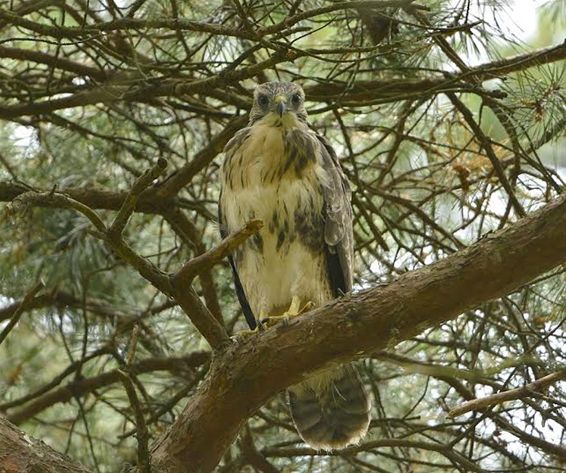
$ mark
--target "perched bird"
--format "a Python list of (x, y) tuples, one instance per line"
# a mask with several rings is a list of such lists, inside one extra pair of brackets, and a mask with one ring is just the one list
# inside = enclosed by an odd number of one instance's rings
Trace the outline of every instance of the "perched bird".
[[(256, 87), (248, 126), (235, 134), (225, 147), (225, 159), (221, 171), (221, 193), (219, 205), (220, 228), (223, 236), (239, 229), (251, 219), (261, 219), (265, 226), (230, 257), (237, 295), (250, 328), (255, 329), (261, 321), (295, 316), (311, 307), (319, 306), (352, 290), (353, 246), (351, 192), (335, 153), (326, 139), (315, 132), (308, 125), (302, 88), (296, 84), (285, 82), (267, 82)], [(347, 364), (322, 371), (289, 388), (290, 409), (297, 431), (307, 444), (320, 449), (337, 449), (358, 441), (368, 431), (370, 403), (357, 371), (352, 365)]]

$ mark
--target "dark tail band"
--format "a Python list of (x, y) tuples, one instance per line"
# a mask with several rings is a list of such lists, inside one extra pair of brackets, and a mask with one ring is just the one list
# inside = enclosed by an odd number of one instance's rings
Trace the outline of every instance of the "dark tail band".
[(356, 370), (352, 365), (348, 364), (335, 369), (324, 371), (289, 389), (289, 397), (291, 414), (298, 432), (305, 442), (314, 448), (328, 450), (344, 448), (348, 445), (356, 443), (366, 434), (370, 420), (370, 403), (361, 380)]

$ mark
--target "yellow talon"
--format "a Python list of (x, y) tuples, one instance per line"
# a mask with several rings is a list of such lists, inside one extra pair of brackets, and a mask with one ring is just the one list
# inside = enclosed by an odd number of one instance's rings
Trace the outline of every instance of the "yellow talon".
[(262, 311), (260, 315), (260, 319), (256, 321), (256, 327), (253, 329), (249, 329), (243, 330), (233, 334), (231, 338), (237, 341), (239, 337), (240, 338), (246, 338), (253, 335), (257, 334), (263, 331), (265, 327), (262, 320), (270, 318), (264, 314), (266, 313)]
[(260, 319), (265, 325), (269, 327), (275, 324), (280, 321), (284, 324), (288, 324), (290, 318), (295, 317), (309, 310), (314, 306), (314, 302), (308, 301), (301, 309), (301, 301), (297, 296), (293, 296), (291, 303), (288, 309), (283, 314), (275, 316), (269, 316), (263, 319)]

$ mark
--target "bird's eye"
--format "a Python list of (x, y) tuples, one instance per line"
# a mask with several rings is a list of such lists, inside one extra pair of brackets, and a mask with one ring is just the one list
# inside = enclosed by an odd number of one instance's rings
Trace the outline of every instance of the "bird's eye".
[(261, 107), (266, 107), (269, 103), (269, 99), (265, 94), (264, 96), (263, 94), (258, 96), (258, 102)]
[(298, 106), (301, 102), (301, 97), (299, 93), (295, 94), (291, 97), (291, 101), (293, 105)]

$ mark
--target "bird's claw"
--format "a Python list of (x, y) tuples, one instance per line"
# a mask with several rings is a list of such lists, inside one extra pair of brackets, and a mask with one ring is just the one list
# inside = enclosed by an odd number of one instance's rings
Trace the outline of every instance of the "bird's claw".
[(314, 307), (314, 303), (311, 301), (309, 301), (301, 307), (300, 300), (298, 297), (294, 296), (291, 303), (290, 307), (287, 311), (280, 315), (274, 316), (269, 316), (261, 320), (261, 324), (263, 324), (267, 327), (270, 327), (280, 322), (284, 326), (288, 325), (291, 318), (295, 317), (304, 313), (308, 311)]
[(257, 326), (253, 329), (249, 329), (240, 331), (234, 334), (230, 337), (233, 341), (238, 342), (244, 340), (261, 332), (265, 330), (265, 328), (262, 322), (261, 321), (257, 321)]

